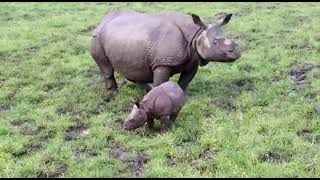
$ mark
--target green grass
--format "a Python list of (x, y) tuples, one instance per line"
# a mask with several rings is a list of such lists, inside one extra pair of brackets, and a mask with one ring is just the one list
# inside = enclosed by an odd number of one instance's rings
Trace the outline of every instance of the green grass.
[[(320, 40), (319, 36), (320, 22), (319, 15), (320, 3), (117, 3), (0, 3), (0, 177), (206, 177), (320, 177), (320, 171), (320, 80), (320, 71), (316, 69), (307, 73), (305, 86), (300, 88), (289, 78), (289, 72), (307, 64), (320, 65)], [(188, 93), (189, 99), (167, 135), (151, 134), (143, 127), (132, 133), (121, 129), (116, 120), (126, 118), (133, 104), (133, 98), (144, 95), (144, 90), (116, 74), (120, 93), (115, 97), (110, 99), (99, 71), (89, 53), (90, 33), (100, 22), (106, 13), (116, 8), (126, 8), (146, 12), (174, 11), (182, 13), (192, 12), (199, 15), (206, 22), (213, 21), (216, 13), (224, 12), (236, 14), (225, 28), (226, 35), (236, 37), (243, 51), (241, 59), (231, 64), (213, 63), (201, 68), (189, 86)], [(178, 76), (174, 76), (172, 80), (177, 80)]]

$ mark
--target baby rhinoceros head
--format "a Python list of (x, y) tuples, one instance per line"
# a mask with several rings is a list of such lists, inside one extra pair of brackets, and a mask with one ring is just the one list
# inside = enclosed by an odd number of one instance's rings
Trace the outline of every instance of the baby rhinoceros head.
[(143, 126), (147, 121), (147, 114), (143, 108), (139, 105), (139, 102), (135, 102), (135, 103), (132, 110), (127, 118), (124, 123), (123, 127), (127, 130), (133, 130)]

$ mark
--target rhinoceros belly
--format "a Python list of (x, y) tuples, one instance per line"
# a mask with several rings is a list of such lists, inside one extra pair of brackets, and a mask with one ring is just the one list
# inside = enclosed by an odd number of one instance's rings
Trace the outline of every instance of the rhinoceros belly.
[[(146, 54), (146, 50), (145, 45), (148, 43), (149, 39), (148, 35), (151, 29), (146, 29), (143, 24), (124, 24), (120, 21), (121, 22), (114, 22), (113, 24), (109, 24), (109, 28), (107, 28), (104, 32), (103, 42), (106, 55), (107, 56), (115, 71), (123, 76), (129, 80), (133, 81), (142, 82), (146, 82), (151, 83), (153, 80), (153, 74), (145, 56)], [(116, 26), (118, 28), (112, 28)]]

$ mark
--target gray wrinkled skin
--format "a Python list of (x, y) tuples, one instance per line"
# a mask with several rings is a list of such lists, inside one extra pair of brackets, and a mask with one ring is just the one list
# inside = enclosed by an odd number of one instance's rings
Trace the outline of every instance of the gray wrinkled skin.
[(204, 25), (197, 15), (192, 14), (192, 17), (175, 13), (147, 14), (126, 10), (114, 10), (106, 16), (99, 26), (92, 32), (91, 54), (101, 71), (108, 89), (115, 93), (118, 87), (114, 77), (114, 71), (132, 82), (141, 83), (152, 83), (157, 86), (169, 80), (169, 78), (175, 74), (180, 73), (179, 85), (185, 92), (189, 83), (195, 75), (199, 65), (203, 66), (210, 62), (232, 62), (239, 58), (241, 53), (236, 43), (231, 39), (225, 39), (223, 35), (221, 27), (229, 22), (231, 15), (227, 15), (219, 20), (214, 24)]
[(170, 125), (176, 118), (178, 114), (187, 100), (186, 96), (184, 92), (176, 82), (168, 81), (154, 88), (148, 92), (140, 102), (136, 102), (132, 110), (127, 118), (124, 123), (124, 129), (131, 130), (141, 127), (147, 122), (150, 129), (152, 129), (154, 122), (154, 118), (160, 119), (160, 127), (161, 133), (165, 133), (168, 129)]

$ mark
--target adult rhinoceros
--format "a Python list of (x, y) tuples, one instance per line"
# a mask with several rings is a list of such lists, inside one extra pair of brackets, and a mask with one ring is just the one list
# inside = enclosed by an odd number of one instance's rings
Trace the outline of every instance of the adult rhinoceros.
[(116, 92), (118, 87), (114, 77), (114, 71), (115, 71), (130, 81), (141, 84), (148, 83), (152, 83), (157, 86), (169, 80), (174, 74), (181, 73), (178, 83), (185, 92), (189, 82), (193, 79), (198, 69), (198, 65), (203, 66), (211, 62), (232, 62), (239, 58), (241, 54), (237, 44), (231, 39), (224, 38), (221, 27), (229, 22), (232, 14), (228, 14), (221, 18), (215, 23), (207, 25), (204, 24), (197, 15), (191, 14), (192, 18), (188, 15), (183, 15), (171, 12), (170, 13), (150, 14), (141, 13), (129, 10), (114, 10), (106, 16), (100, 25), (92, 32), (91, 54), (101, 71), (108, 89), (112, 92)]

